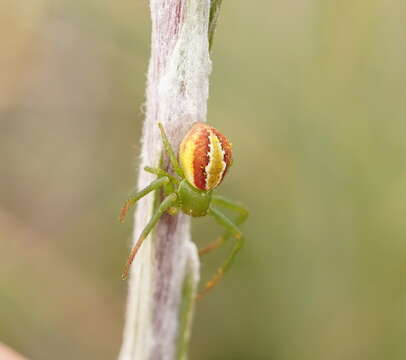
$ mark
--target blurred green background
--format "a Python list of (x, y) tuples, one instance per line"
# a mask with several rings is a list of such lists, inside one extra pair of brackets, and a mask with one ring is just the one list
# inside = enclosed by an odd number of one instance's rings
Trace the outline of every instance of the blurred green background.
[[(406, 359), (406, 122), (406, 3), (402, 0), (287, 0), (225, 1), (213, 49), (213, 67), (209, 105), (209, 122), (229, 136), (235, 147), (234, 167), (219, 192), (246, 203), (252, 214), (244, 229), (248, 243), (224, 282), (198, 305), (190, 351), (191, 360), (265, 360)], [(2, 0), (0, 15), (0, 340), (34, 360), (115, 359), (120, 345), (127, 285), (119, 277), (127, 254), (132, 222), (120, 226), (116, 218), (122, 202), (135, 182), (149, 46), (150, 24), (147, 0), (98, 1)], [(201, 247), (221, 231), (209, 218), (194, 221), (194, 239)], [(226, 253), (226, 248), (203, 260), (202, 278), (207, 280)]]

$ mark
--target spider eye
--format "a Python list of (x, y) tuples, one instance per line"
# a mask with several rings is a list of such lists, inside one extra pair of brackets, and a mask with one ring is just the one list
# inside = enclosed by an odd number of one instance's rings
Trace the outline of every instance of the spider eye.
[(179, 154), (179, 159), (187, 181), (196, 188), (207, 191), (215, 188), (220, 184), (232, 163), (232, 152), (231, 145), (225, 136), (214, 128), (204, 123), (199, 122), (194, 124), (190, 130), (186, 135), (180, 145)]

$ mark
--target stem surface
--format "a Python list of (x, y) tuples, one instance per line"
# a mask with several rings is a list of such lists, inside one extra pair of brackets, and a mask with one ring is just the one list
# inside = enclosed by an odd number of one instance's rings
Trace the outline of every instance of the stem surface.
[[(163, 123), (169, 141), (174, 149), (178, 149), (180, 142), (192, 124), (197, 121), (206, 121), (208, 90), (208, 82), (211, 66), (209, 55), (208, 33), (210, 8), (210, 0), (150, 0), (152, 25), (151, 54), (148, 74), (146, 98), (146, 117), (143, 130), (141, 158), (139, 170), (138, 189), (144, 188), (154, 179), (154, 175), (141, 170), (146, 166), (158, 167), (162, 152), (162, 143), (157, 122)], [(192, 319), (194, 299), (199, 278), (199, 260), (196, 247), (190, 237), (190, 218), (183, 214), (172, 216), (165, 214), (140, 249), (131, 268), (127, 308), (123, 340), (119, 360), (161, 360), (186, 359), (186, 352)], [(137, 239), (150, 219), (156, 204), (161, 200), (148, 195), (137, 203), (133, 241)], [(168, 160), (164, 158), (164, 164), (168, 164)]]

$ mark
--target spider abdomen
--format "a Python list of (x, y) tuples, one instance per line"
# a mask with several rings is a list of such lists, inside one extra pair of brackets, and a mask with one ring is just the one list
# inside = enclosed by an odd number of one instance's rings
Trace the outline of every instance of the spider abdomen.
[(180, 146), (179, 153), (179, 159), (185, 175), (186, 180), (193, 186), (198, 189), (205, 191), (212, 190), (220, 184), (232, 163), (232, 154), (231, 145), (225, 136), (214, 128), (204, 123), (199, 122), (194, 124), (190, 131), (187, 133)]

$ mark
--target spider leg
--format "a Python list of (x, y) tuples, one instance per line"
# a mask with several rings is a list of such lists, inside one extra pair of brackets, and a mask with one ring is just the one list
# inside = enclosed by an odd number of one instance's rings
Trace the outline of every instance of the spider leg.
[(129, 269), (137, 253), (143, 242), (148, 236), (151, 231), (157, 223), (162, 215), (170, 208), (176, 203), (177, 197), (176, 193), (172, 193), (165, 198), (160, 204), (148, 223), (145, 227), (138, 239), (131, 251), (129, 257), (122, 274), (122, 279), (125, 280), (128, 276)]
[[(218, 195), (212, 195), (212, 204), (215, 205), (221, 206), (227, 209), (238, 212), (238, 216), (234, 220), (234, 224), (238, 225), (242, 224), (247, 218), (249, 214), (248, 210), (242, 205), (238, 203)], [(221, 246), (233, 235), (231, 231), (227, 231), (223, 234), (210, 243), (205, 247), (199, 250), (199, 255), (204, 255)]]
[(226, 229), (228, 233), (232, 234), (236, 240), (236, 242), (233, 247), (230, 253), (221, 267), (217, 271), (215, 275), (213, 276), (209, 282), (207, 282), (202, 291), (198, 294), (197, 299), (199, 299), (203, 296), (215, 286), (222, 279), (224, 275), (231, 266), (236, 256), (244, 244), (244, 238), (241, 232), (235, 223), (220, 211), (210, 206), (209, 213), (216, 221)]
[(137, 192), (132, 193), (124, 204), (122, 208), (121, 209), (119, 218), (120, 222), (124, 222), (125, 217), (130, 207), (134, 205), (137, 201), (146, 195), (150, 192), (158, 189), (162, 186), (163, 186), (169, 183), (169, 178), (165, 176), (157, 179), (151, 182), (148, 186), (141, 190)]
[(179, 183), (179, 180), (173, 176), (169, 174), (169, 173), (162, 169), (157, 167), (157, 168), (147, 166), (143, 168), (145, 171), (156, 175), (159, 177), (167, 177), (173, 182), (177, 184)]
[(160, 129), (162, 139), (164, 148), (169, 157), (172, 166), (177, 175), (181, 177), (182, 179), (184, 176), (183, 171), (179, 164), (175, 154), (171, 146), (167, 137), (164, 129), (162, 123), (158, 123), (158, 125)]

